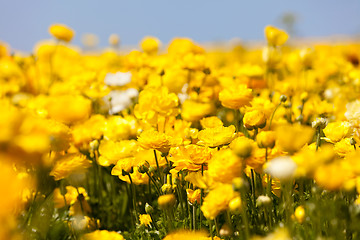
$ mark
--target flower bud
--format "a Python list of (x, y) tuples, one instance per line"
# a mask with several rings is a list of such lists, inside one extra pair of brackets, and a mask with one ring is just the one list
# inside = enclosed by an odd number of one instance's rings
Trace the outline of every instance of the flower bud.
[(232, 141), (232, 142), (230, 145), (231, 149), (233, 150), (235, 154), (244, 159), (249, 157), (250, 156), (251, 156), (253, 148), (253, 141), (245, 137), (239, 137)]
[(272, 201), (270, 197), (269, 196), (261, 195), (257, 198), (256, 202), (256, 206), (259, 207), (264, 207), (262, 206), (266, 207), (271, 205)]
[(145, 212), (148, 214), (152, 214), (154, 210), (152, 206), (147, 203), (145, 205)]
[(281, 95), (280, 98), (281, 103), (282, 102), (286, 102), (287, 98), (287, 96), (285, 95)]
[(312, 122), (312, 127), (316, 129), (318, 128), (322, 129), (326, 127), (328, 122), (327, 119), (323, 118), (317, 118), (316, 120)]
[(223, 238), (231, 236), (233, 233), (232, 229), (228, 226), (229, 225), (225, 223), (221, 228), (219, 232), (220, 236)]
[(256, 138), (257, 143), (260, 148), (273, 148), (275, 144), (275, 138), (276, 140), (275, 133), (276, 132), (270, 131), (263, 131), (259, 133)]

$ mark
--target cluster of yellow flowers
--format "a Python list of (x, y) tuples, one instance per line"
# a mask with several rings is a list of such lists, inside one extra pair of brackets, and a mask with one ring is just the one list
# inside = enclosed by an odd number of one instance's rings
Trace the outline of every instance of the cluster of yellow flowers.
[[(182, 218), (191, 218), (190, 229), (197, 230), (207, 227), (212, 238), (235, 236), (247, 238), (252, 234), (247, 217), (251, 207), (270, 206), (276, 196), (287, 205), (290, 201), (281, 185), (290, 193), (296, 192), (304, 205), (304, 182), (309, 181), (322, 189), (333, 191), (355, 191), (358, 198), (360, 191), (360, 77), (360, 45), (353, 43), (338, 45), (317, 44), (307, 48), (284, 46), (288, 39), (287, 33), (272, 26), (265, 27), (265, 35), (268, 45), (263, 49), (246, 48), (239, 45), (228, 51), (206, 50), (188, 38), (175, 38), (164, 51), (158, 38), (145, 37), (140, 45), (141, 49), (120, 55), (116, 46), (100, 53), (86, 53), (69, 44), (75, 32), (62, 24), (51, 26), (49, 31), (57, 41), (38, 43), (32, 55), (10, 54), (7, 44), (0, 44), (0, 190), (4, 197), (0, 197), (0, 239), (15, 239), (16, 217), (23, 211), (30, 211), (36, 199), (52, 197), (56, 209), (69, 209), (68, 224), (86, 239), (125, 239), (119, 233), (102, 230), (105, 225), (92, 208), (102, 204), (104, 192), (108, 189), (116, 199), (116, 189), (130, 194), (132, 200), (128, 218), (147, 229), (159, 228), (153, 207), (164, 212), (167, 220), (162, 221), (167, 232), (177, 227), (167, 222), (174, 221), (174, 211), (183, 209)], [(180, 231), (168, 234), (164, 239), (209, 239), (208, 233)], [(303, 223), (307, 208), (289, 206), (284, 219)], [(266, 238), (256, 237), (253, 239), (289, 239), (290, 224), (287, 230), (280, 228)], [(148, 189), (156, 200), (146, 197), (152, 206), (147, 209), (136, 189)], [(48, 181), (55, 182), (50, 192), (41, 192), (40, 187)], [(235, 228), (237, 219), (244, 225), (242, 232)], [(268, 231), (272, 229), (275, 220), (267, 220)], [(213, 236), (212, 222), (216, 223), (217, 237)], [(220, 217), (225, 218), (223, 226), (218, 226)], [(115, 188), (115, 183), (126, 188)], [(47, 172), (45, 179), (40, 171)], [(28, 216), (26, 224), (32, 223)], [(266, 207), (264, 213), (270, 215)]]

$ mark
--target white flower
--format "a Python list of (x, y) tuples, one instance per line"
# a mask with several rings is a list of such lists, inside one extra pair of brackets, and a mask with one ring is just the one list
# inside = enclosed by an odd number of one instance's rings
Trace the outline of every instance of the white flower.
[(109, 114), (113, 115), (127, 108), (132, 105), (132, 100), (138, 96), (138, 92), (135, 88), (130, 88), (124, 91), (118, 90), (114, 90), (110, 92), (106, 97), (105, 95), (105, 101), (110, 101), (110, 107)]
[(111, 86), (123, 86), (131, 82), (131, 78), (132, 76), (131, 72), (118, 72), (114, 74), (112, 73), (108, 73), (105, 77), (104, 81), (106, 85)]
[(345, 116), (347, 120), (359, 120), (360, 118), (360, 101), (358, 100), (351, 102), (346, 104), (346, 108), (348, 110), (345, 112)]
[(274, 177), (280, 179), (281, 181), (283, 180), (287, 180), (291, 179), (294, 175), (297, 168), (297, 164), (290, 158), (292, 157), (285, 156), (281, 156), (283, 157), (278, 157), (273, 159), (266, 165), (265, 172), (268, 173)]

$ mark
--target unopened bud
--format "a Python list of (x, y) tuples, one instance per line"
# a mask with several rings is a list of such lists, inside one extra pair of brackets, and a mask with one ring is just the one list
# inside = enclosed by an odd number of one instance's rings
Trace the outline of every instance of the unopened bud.
[(231, 236), (233, 233), (232, 229), (226, 224), (224, 224), (220, 230), (219, 232), (220, 236), (224, 238), (227, 237)]
[(317, 118), (316, 120), (312, 122), (312, 127), (316, 129), (318, 128), (322, 129), (326, 127), (328, 122), (327, 119), (323, 118)]
[(148, 214), (152, 214), (154, 210), (152, 206), (147, 203), (145, 205), (145, 212)]
[(281, 103), (282, 102), (286, 102), (287, 98), (287, 96), (285, 95), (281, 95), (280, 98)]
[(265, 207), (270, 206), (272, 201), (270, 197), (269, 196), (261, 195), (257, 198), (256, 202), (256, 206), (259, 207), (263, 207), (263, 206)]

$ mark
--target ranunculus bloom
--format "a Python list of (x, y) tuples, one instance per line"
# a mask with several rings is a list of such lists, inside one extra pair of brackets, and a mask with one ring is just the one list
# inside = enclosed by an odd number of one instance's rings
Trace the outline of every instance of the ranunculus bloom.
[(241, 85), (231, 86), (222, 90), (219, 94), (219, 99), (224, 107), (230, 108), (233, 109), (238, 109), (249, 104), (253, 97), (252, 92), (252, 90), (248, 88), (245, 84), (239, 84)]
[(60, 40), (62, 40), (66, 42), (70, 42), (74, 35), (74, 31), (70, 28), (67, 26), (63, 24), (54, 24), (50, 26), (49, 30), (50, 34), (54, 36), (56, 38)]

